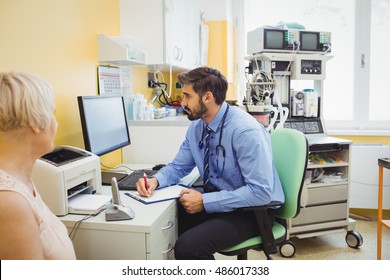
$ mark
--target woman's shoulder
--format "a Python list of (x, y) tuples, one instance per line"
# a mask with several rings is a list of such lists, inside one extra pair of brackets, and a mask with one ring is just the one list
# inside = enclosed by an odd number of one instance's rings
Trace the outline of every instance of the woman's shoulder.
[(31, 206), (26, 197), (25, 197), (20, 193), (16, 191), (8, 190), (0, 190), (0, 217), (6, 215), (10, 219), (15, 219), (19, 220), (34, 217), (33, 212)]

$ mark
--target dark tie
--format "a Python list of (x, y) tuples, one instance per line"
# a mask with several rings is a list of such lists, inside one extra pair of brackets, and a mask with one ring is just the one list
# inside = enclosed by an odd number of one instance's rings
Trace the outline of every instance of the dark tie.
[(204, 161), (204, 174), (203, 178), (204, 184), (204, 192), (210, 192), (212, 189), (212, 185), (210, 181), (209, 174), (209, 160), (210, 156), (209, 151), (210, 138), (211, 130), (207, 125), (206, 127), (206, 132), (204, 140), (205, 142)]

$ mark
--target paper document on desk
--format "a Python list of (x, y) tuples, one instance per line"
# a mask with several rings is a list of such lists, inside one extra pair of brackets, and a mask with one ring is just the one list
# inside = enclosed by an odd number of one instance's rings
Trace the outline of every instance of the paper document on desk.
[(100, 212), (105, 206), (107, 203), (111, 201), (112, 196), (108, 195), (103, 195), (83, 194), (79, 194), (69, 199), (68, 204), (68, 210), (69, 214), (83, 214), (87, 215), (92, 214), (96, 214)]
[(139, 194), (138, 191), (131, 191), (125, 192), (125, 196), (126, 195), (141, 202), (145, 204), (149, 204), (154, 203), (170, 200), (176, 199), (180, 197), (179, 194), (183, 189), (187, 189), (189, 188), (183, 185), (173, 185), (171, 186), (170, 186), (155, 190), (150, 197), (144, 197)]

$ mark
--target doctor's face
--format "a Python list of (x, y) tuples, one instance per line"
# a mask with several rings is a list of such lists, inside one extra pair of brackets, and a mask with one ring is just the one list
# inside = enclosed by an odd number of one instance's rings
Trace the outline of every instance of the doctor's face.
[(189, 120), (195, 120), (201, 118), (206, 114), (208, 110), (206, 106), (204, 105), (202, 100), (199, 95), (193, 90), (192, 85), (189, 85), (185, 84), (182, 89), (183, 95), (182, 102), (181, 100), (181, 105), (186, 113)]

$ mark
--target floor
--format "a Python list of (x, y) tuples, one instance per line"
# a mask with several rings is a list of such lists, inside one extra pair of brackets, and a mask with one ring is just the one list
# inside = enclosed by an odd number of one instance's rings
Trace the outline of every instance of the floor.
[[(354, 230), (362, 235), (363, 239), (363, 243), (358, 249), (350, 248), (345, 241), (346, 231), (302, 239), (292, 238), (291, 240), (294, 244), (296, 248), (296, 254), (291, 258), (284, 258), (278, 253), (273, 255), (273, 259), (278, 260), (355, 260), (376, 260), (377, 248), (377, 221), (371, 218), (365, 219), (353, 218), (356, 222)], [(386, 260), (390, 260), (390, 230), (383, 228), (382, 231), (382, 259)], [(248, 259), (257, 260), (266, 259), (264, 253), (252, 250), (248, 253)], [(215, 258), (221, 260), (235, 259), (235, 257), (225, 256), (216, 253)]]

